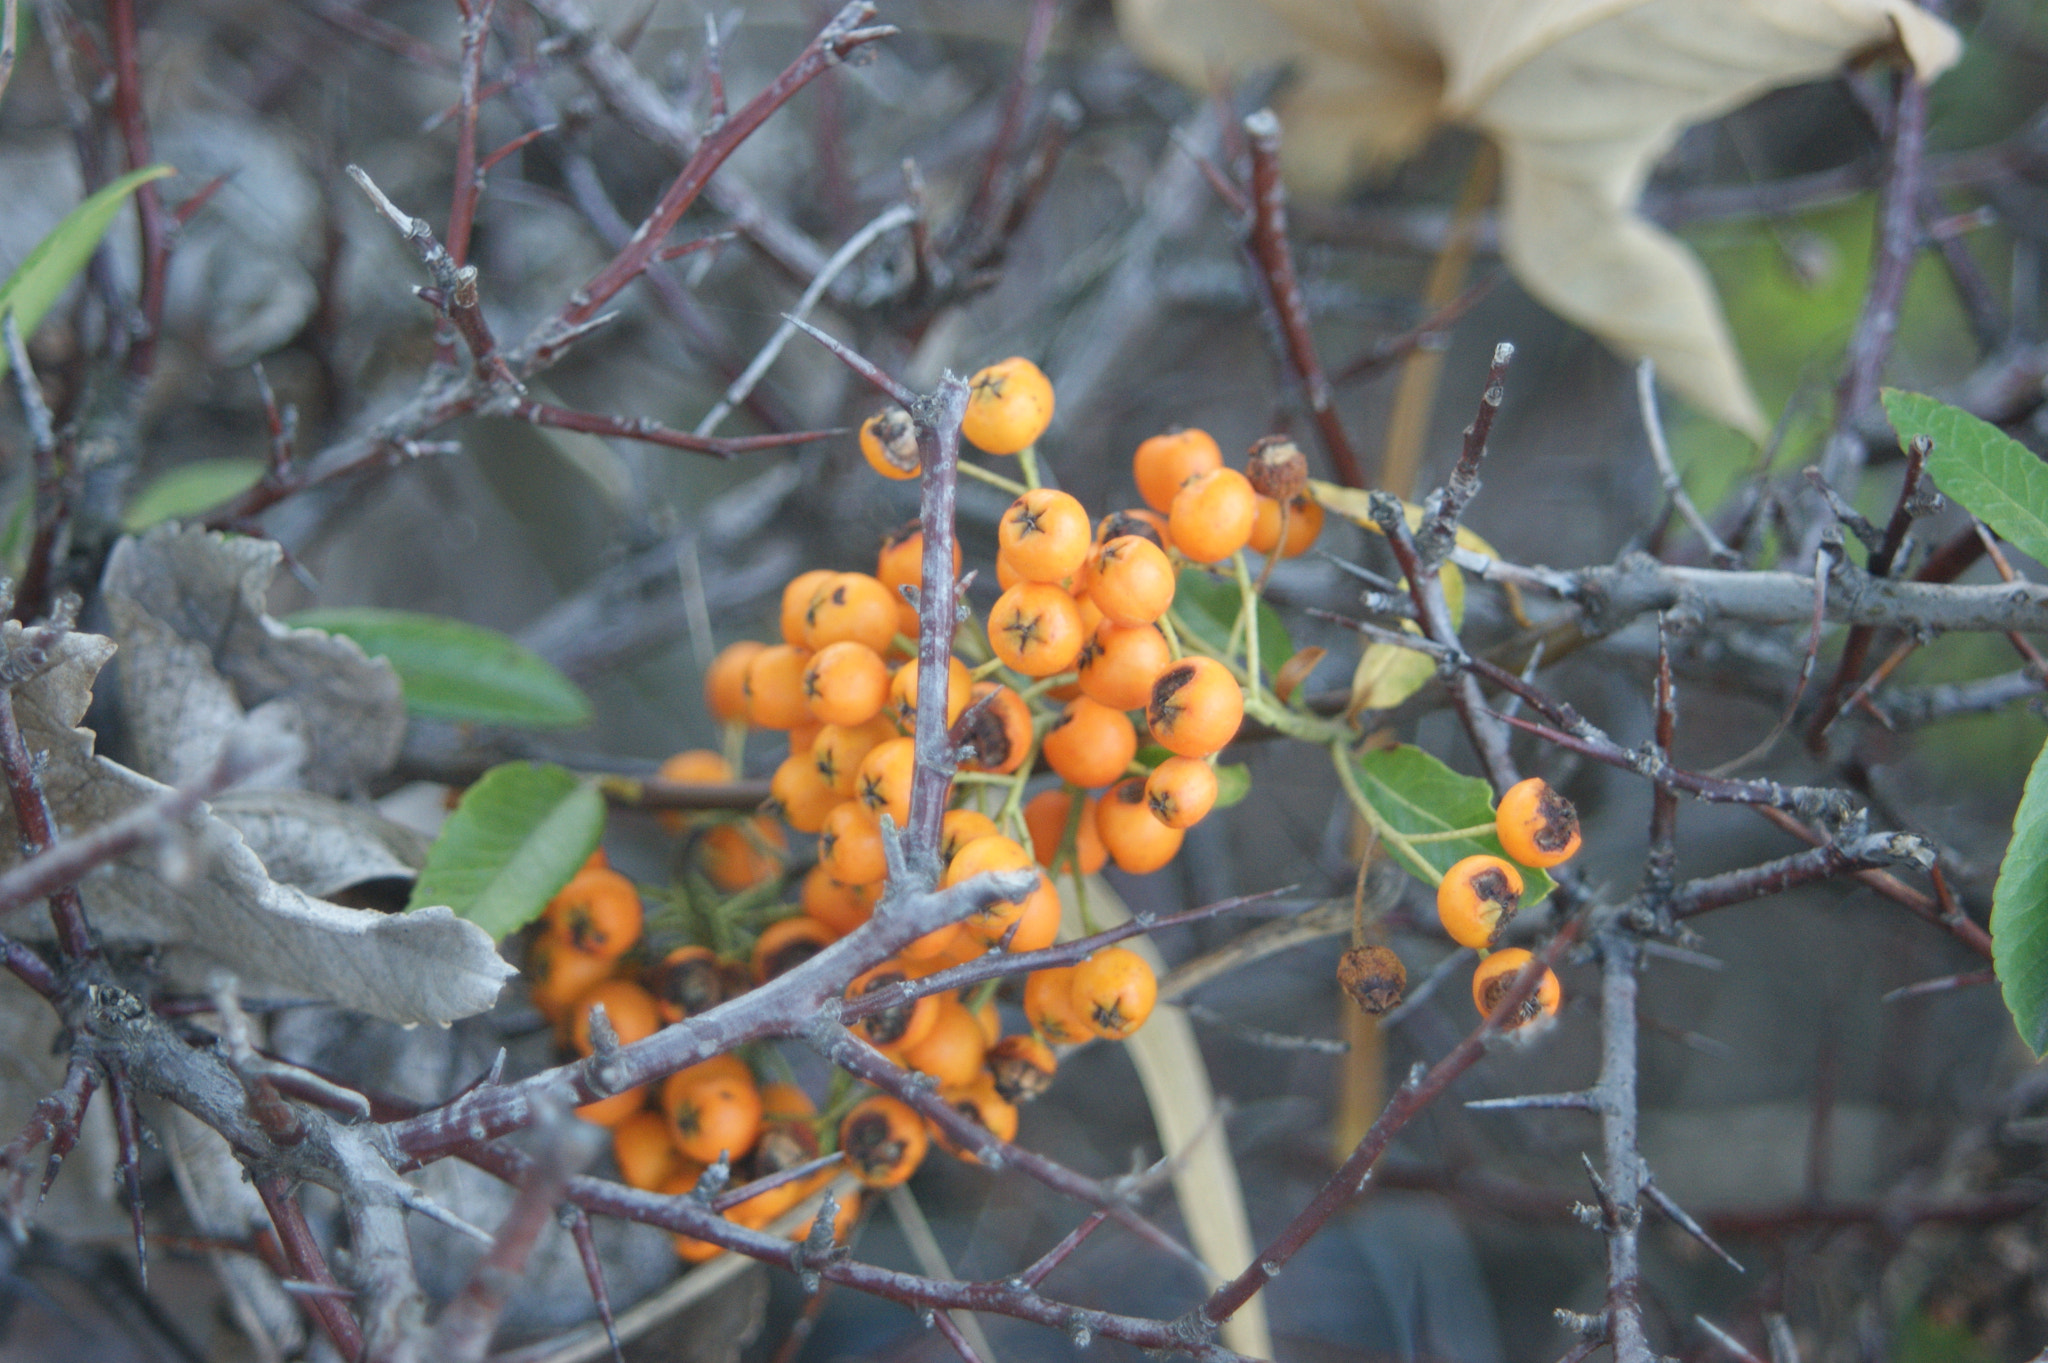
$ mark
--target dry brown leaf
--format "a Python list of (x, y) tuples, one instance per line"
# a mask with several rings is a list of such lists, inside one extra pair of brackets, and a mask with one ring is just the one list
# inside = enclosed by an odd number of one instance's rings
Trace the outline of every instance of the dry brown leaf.
[(1502, 242), (1505, 256), (1529, 292), (1630, 359), (1649, 357), (1672, 388), (1719, 419), (1759, 439), (1766, 427), (1704, 269), (1688, 249), (1634, 212), (1648, 170), (1686, 127), (1730, 111), (1773, 88), (1820, 78), (1858, 54), (1896, 44), (1925, 80), (1954, 63), (1960, 42), (1951, 27), (1906, 0), (1116, 0), (1125, 37), (1148, 61), (1192, 86), (1283, 64), (1297, 77), (1281, 104), (1289, 180), (1304, 190), (1332, 192), (1361, 170), (1411, 152), (1436, 122), (1461, 122), (1488, 132), (1500, 146), (1503, 162)]

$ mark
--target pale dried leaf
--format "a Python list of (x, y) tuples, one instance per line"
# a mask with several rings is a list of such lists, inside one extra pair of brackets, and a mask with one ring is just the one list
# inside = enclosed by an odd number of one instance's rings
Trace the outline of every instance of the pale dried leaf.
[(429, 838), (368, 808), (305, 792), (237, 790), (213, 800), (212, 813), (234, 826), (274, 879), (323, 898), (373, 879), (413, 879), (425, 860)]
[(1333, 191), (1363, 165), (1406, 153), (1433, 121), (1459, 121), (1487, 131), (1501, 146), (1504, 174), (1501, 236), (1505, 256), (1530, 292), (1631, 359), (1649, 356), (1668, 385), (1711, 414), (1759, 439), (1765, 426), (1706, 273), (1689, 250), (1633, 211), (1649, 169), (1687, 126), (1722, 115), (1771, 89), (1824, 77), (1850, 58), (1895, 43), (1927, 80), (1953, 64), (1960, 47), (1953, 29), (1906, 0), (1118, 0), (1118, 14), (1129, 42), (1157, 66), (1194, 85), (1290, 63), (1300, 79), (1280, 104), (1289, 179), (1307, 190)]

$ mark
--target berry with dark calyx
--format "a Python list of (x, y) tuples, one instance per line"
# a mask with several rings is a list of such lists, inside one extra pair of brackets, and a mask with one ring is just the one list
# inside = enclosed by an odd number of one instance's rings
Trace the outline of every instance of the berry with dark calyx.
[(921, 460), (915, 424), (909, 414), (899, 407), (890, 406), (863, 421), (859, 434), (859, 445), (866, 462), (877, 472), (890, 479), (903, 480), (917, 477), (921, 471)]
[(1362, 1012), (1375, 1017), (1383, 1015), (1399, 1004), (1405, 991), (1406, 977), (1405, 967), (1393, 951), (1383, 946), (1349, 948), (1340, 958), (1337, 974), (1339, 984)]
[(1246, 473), (1257, 493), (1278, 501), (1285, 501), (1298, 495), (1306, 488), (1308, 477), (1307, 458), (1289, 436), (1272, 435), (1262, 438), (1252, 445)]
[(1002, 1038), (988, 1051), (987, 1062), (997, 1093), (1015, 1106), (1033, 1101), (1050, 1087), (1057, 1070), (1057, 1059), (1048, 1045), (1034, 1035), (1017, 1034)]
[(1576, 854), (1581, 844), (1581, 830), (1574, 806), (1539, 777), (1530, 777), (1512, 786), (1501, 796), (1496, 814), (1496, 833), (1509, 857), (1524, 865), (1546, 869), (1562, 864)]
[(1451, 867), (1437, 888), (1437, 903), (1440, 920), (1447, 934), (1460, 944), (1475, 949), (1488, 949), (1519, 910), (1524, 881), (1517, 867), (1502, 858), (1482, 854), (1465, 857)]
[[(1474, 1005), (1483, 1017), (1491, 1016), (1521, 971), (1532, 959), (1532, 953), (1522, 948), (1508, 948), (1494, 952), (1479, 964), (1473, 980)], [(1505, 1029), (1515, 1030), (1556, 1016), (1562, 1001), (1561, 987), (1554, 972), (1545, 968), (1534, 992), (1513, 1015), (1503, 1020)]]

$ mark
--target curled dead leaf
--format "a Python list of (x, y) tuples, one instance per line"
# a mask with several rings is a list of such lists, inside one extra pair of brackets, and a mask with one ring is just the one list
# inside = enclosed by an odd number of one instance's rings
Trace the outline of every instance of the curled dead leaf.
[(1275, 675), (1272, 688), (1277, 698), (1284, 704), (1290, 700), (1292, 695), (1327, 655), (1327, 650), (1319, 646), (1310, 646), (1300, 650), (1287, 660)]

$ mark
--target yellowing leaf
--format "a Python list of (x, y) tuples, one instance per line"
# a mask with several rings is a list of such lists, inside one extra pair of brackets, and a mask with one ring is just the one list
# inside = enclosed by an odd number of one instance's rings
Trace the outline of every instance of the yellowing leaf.
[[(1347, 719), (1365, 710), (1387, 709), (1400, 704), (1428, 684), (1435, 675), (1435, 660), (1427, 654), (1390, 643), (1374, 642), (1366, 646), (1354, 673)], [(1404, 622), (1410, 632), (1416, 632), (1413, 625)]]
[(1858, 53), (1896, 44), (1925, 80), (1953, 64), (1961, 46), (1951, 27), (1905, 0), (1281, 0), (1116, 0), (1126, 40), (1153, 65), (1202, 90), (1212, 79), (1287, 64), (1298, 78), (1280, 104), (1288, 177), (1303, 190), (1334, 192), (1361, 169), (1405, 155), (1437, 121), (1462, 122), (1492, 135), (1503, 153), (1503, 254), (1528, 291), (1629, 358), (1652, 357), (1666, 383), (1707, 412), (1758, 439), (1766, 426), (1734, 348), (1718, 300), (1696, 256), (1633, 209), (1650, 167), (1689, 125), (1719, 116), (1774, 88), (1821, 78)]

